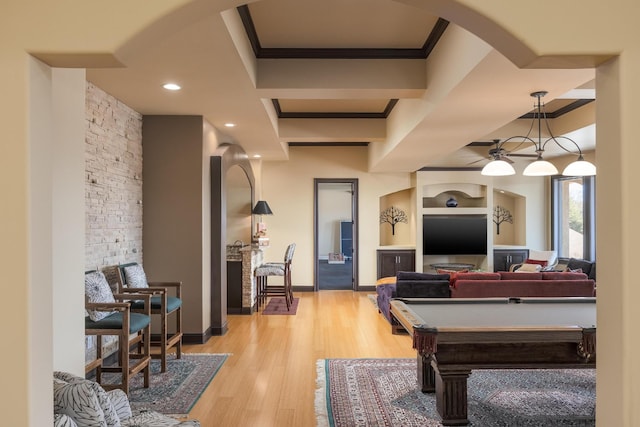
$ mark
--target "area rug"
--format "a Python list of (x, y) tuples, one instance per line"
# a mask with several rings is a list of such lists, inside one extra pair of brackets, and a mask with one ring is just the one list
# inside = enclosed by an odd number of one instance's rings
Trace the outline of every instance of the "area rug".
[(295, 298), (289, 310), (287, 308), (286, 301), (284, 297), (275, 297), (270, 299), (263, 311), (262, 314), (269, 315), (296, 315), (299, 301), (299, 298)]
[(167, 372), (160, 373), (160, 360), (152, 359), (151, 365), (150, 388), (143, 388), (143, 374), (134, 375), (131, 379), (129, 398), (132, 409), (151, 409), (164, 414), (181, 416), (188, 414), (212, 380), (227, 358), (228, 354), (208, 354), (182, 353), (181, 359), (176, 359), (175, 354), (168, 355)]
[[(319, 427), (387, 426), (419, 427), (441, 426), (441, 420), (435, 408), (435, 395), (422, 393), (417, 384), (415, 359), (321, 359), (317, 363), (316, 414)], [(595, 392), (596, 372), (592, 369), (558, 370), (483, 370), (473, 371), (468, 380), (468, 417), (472, 426), (493, 427), (532, 426), (595, 426)]]
[(377, 294), (368, 294), (367, 296), (370, 301), (374, 306), (377, 310), (378, 309), (377, 296)]

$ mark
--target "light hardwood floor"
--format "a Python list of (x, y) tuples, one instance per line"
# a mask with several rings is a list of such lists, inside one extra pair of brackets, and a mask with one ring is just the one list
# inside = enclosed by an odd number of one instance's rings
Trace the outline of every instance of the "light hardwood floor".
[(193, 353), (230, 353), (229, 357), (192, 410), (189, 416), (200, 420), (203, 427), (218, 426), (240, 427), (247, 426), (307, 427), (316, 425), (314, 402), (316, 386), (316, 360), (327, 358), (372, 358), (416, 357), (408, 335), (392, 335), (390, 325), (377, 310), (367, 296), (370, 292), (333, 291), (295, 293), (300, 300), (297, 315), (264, 315), (260, 312), (252, 315), (229, 315), (229, 332), (223, 336), (212, 337), (206, 344), (185, 346), (185, 351)]

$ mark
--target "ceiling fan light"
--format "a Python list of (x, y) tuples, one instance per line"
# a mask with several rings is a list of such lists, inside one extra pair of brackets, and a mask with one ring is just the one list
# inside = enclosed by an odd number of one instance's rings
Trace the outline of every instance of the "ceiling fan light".
[(562, 174), (566, 176), (592, 176), (596, 175), (596, 169), (595, 165), (587, 161), (580, 157), (578, 160), (571, 163), (563, 170)]
[(516, 173), (514, 168), (507, 162), (503, 160), (494, 160), (484, 166), (481, 172), (482, 175), (491, 176), (504, 176), (513, 175)]
[(540, 158), (539, 159), (528, 165), (523, 172), (523, 175), (528, 176), (547, 176), (554, 175), (558, 174), (558, 170), (554, 165), (547, 161)]

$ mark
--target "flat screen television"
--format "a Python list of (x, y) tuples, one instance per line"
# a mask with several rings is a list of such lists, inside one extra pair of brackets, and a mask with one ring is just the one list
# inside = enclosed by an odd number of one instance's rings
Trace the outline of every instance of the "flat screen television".
[(461, 214), (457, 215), (423, 215), (423, 255), (486, 255), (487, 251), (487, 216), (483, 214)]

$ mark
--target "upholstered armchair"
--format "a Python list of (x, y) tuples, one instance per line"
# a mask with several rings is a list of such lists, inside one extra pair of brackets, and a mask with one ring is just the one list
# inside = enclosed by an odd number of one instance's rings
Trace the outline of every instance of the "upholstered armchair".
[(53, 384), (54, 396), (54, 427), (104, 427), (120, 426), (125, 427), (159, 427), (166, 426), (197, 427), (201, 424), (196, 420), (188, 420), (182, 421), (151, 410), (132, 410), (127, 395), (120, 389), (105, 391), (98, 383), (64, 372), (54, 372)]
[[(151, 296), (151, 314), (156, 315), (151, 324), (159, 320), (159, 338), (157, 339), (152, 335), (151, 345), (161, 348), (159, 353), (152, 353), (152, 358), (159, 358), (161, 362), (161, 372), (165, 372), (167, 368), (167, 355), (170, 349), (175, 347), (177, 360), (181, 358), (182, 348), (182, 304), (181, 295), (182, 283), (178, 281), (148, 282), (147, 277), (142, 265), (135, 262), (108, 267), (104, 270), (116, 283), (118, 293), (144, 293)], [(169, 333), (169, 319), (172, 314), (175, 319), (174, 330)], [(142, 309), (140, 304), (132, 303), (132, 311), (138, 311)]]
[[(117, 373), (120, 378), (120, 383), (114, 382), (104, 386), (108, 388), (120, 388), (127, 394), (129, 390), (129, 380), (132, 375), (142, 372), (144, 376), (144, 386), (149, 388), (150, 368), (150, 324), (151, 320), (150, 311), (150, 296), (140, 294), (113, 294), (109, 285), (103, 273), (99, 271), (90, 271), (85, 273), (85, 306), (86, 310), (85, 325), (85, 334), (97, 336), (96, 359), (86, 364), (84, 372), (88, 373), (95, 370), (96, 380), (101, 384), (103, 371)], [(102, 336), (118, 336), (118, 361), (114, 364), (106, 363), (107, 360), (102, 350)], [(142, 307), (139, 313), (131, 312), (131, 299), (135, 299), (137, 304)]]

